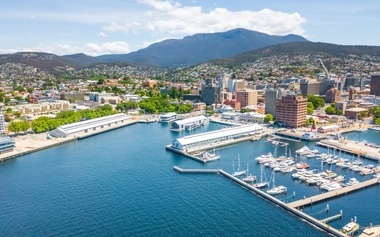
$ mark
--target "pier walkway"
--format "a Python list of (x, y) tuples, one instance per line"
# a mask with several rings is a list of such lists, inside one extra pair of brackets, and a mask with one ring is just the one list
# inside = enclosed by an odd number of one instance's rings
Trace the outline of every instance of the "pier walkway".
[(184, 169), (177, 166), (174, 166), (173, 169), (181, 173), (189, 173), (206, 174), (215, 174), (219, 173), (219, 170), (217, 169)]
[(372, 147), (367, 145), (362, 142), (356, 142), (349, 140), (344, 140), (340, 141), (336, 140), (322, 140), (324, 141), (317, 142), (316, 145), (332, 149), (340, 150), (343, 152), (354, 155), (358, 155), (370, 160), (380, 161), (380, 149), (378, 148)]
[(307, 206), (319, 202), (332, 198), (347, 194), (348, 193), (377, 184), (378, 184), (380, 179), (376, 178), (374, 179), (368, 180), (355, 185), (350, 186), (321, 194), (317, 195), (307, 198), (286, 204), (290, 207), (295, 208)]

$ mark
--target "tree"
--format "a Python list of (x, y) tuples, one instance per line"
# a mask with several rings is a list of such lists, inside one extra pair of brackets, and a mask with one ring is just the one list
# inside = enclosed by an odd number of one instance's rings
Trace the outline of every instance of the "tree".
[(361, 111), (359, 117), (362, 119), (367, 116), (367, 112), (366, 111), (362, 111), (362, 113)]
[(311, 94), (307, 96), (308, 101), (312, 103), (314, 107), (314, 109), (316, 108), (320, 108), (324, 106), (325, 104), (325, 102), (323, 98), (315, 96), (312, 94)]
[(27, 88), (27, 92), (30, 94), (32, 94), (34, 90), (34, 88), (30, 87), (31, 88)]
[(313, 115), (314, 109), (314, 105), (310, 102), (308, 102), (307, 107), (307, 114), (311, 115), (312, 113)]
[(339, 115), (343, 115), (343, 111), (341, 109), (337, 109), (339, 110), (336, 110), (336, 114)]
[(330, 106), (326, 108), (325, 111), (327, 114), (335, 114), (336, 112), (335, 108), (334, 108)]
[(273, 115), (269, 113), (267, 113), (264, 120), (265, 122), (269, 122), (273, 121)]

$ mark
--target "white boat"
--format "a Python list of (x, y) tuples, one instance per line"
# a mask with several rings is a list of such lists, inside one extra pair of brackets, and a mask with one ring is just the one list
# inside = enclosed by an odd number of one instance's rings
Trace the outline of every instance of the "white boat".
[(375, 126), (370, 128), (371, 130), (380, 131), (380, 126)]
[(268, 186), (269, 183), (268, 182), (266, 179), (265, 173), (264, 172), (262, 164), (260, 167), (260, 182), (256, 183), (254, 186), (254, 187), (259, 188), (265, 187)]
[(345, 176), (341, 175), (338, 176), (333, 179), (335, 182), (343, 182), (345, 180)]
[(367, 128), (360, 128), (362, 129), (357, 129), (356, 132), (364, 132), (368, 130)]
[(341, 231), (348, 236), (354, 236), (357, 231), (359, 228), (359, 224), (358, 224), (355, 222), (351, 221), (351, 222), (347, 224), (343, 227)]
[(233, 172), (232, 170), (231, 175), (235, 177), (244, 175), (246, 174), (246, 170), (240, 170), (240, 157), (238, 153), (238, 168), (236, 172), (234, 169), (234, 160), (233, 163)]
[(342, 187), (339, 183), (334, 182), (324, 185), (320, 186), (321, 189), (324, 189), (328, 191), (332, 191), (342, 188)]
[[(256, 176), (253, 176), (250, 174), (248, 175), (242, 179), (244, 182), (252, 183), (256, 181)], [(248, 173), (249, 169), (249, 165), (247, 162), (247, 168), (246, 172)]]
[(212, 161), (214, 161), (220, 159), (220, 155), (218, 155), (215, 153), (215, 149), (214, 147), (214, 152), (212, 153), (208, 153), (207, 151), (202, 154), (202, 156), (203, 160), (207, 162)]
[(273, 171), (272, 176), (272, 188), (267, 190), (266, 192), (269, 194), (273, 195), (282, 194), (280, 193), (285, 193), (287, 192), (287, 188), (283, 186), (280, 186), (276, 187), (275, 182), (275, 174)]
[(296, 154), (301, 155), (306, 155), (312, 153), (312, 151), (306, 146), (302, 147), (301, 149), (297, 150), (296, 149)]
[(349, 186), (354, 185), (359, 183), (359, 181), (354, 177), (352, 178), (350, 178), (348, 182), (346, 184)]

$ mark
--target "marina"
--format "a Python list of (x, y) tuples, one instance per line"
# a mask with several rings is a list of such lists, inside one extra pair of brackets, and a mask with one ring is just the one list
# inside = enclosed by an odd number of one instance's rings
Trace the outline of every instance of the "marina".
[[(201, 191), (207, 187), (207, 192), (210, 187), (208, 182), (225, 187), (227, 186), (229, 191), (222, 194), (231, 193), (236, 201), (235, 193), (239, 193), (239, 207), (233, 205), (231, 208), (249, 208), (244, 206), (248, 201), (240, 199), (245, 196), (244, 189), (249, 190), (248, 194), (254, 193), (268, 201), (282, 208), (278, 210), (268, 207), (272, 211), (276, 212), (276, 216), (279, 216), (282, 210), (293, 213), (290, 217), (285, 211), (283, 219), (287, 219), (296, 216), (334, 236), (344, 236), (340, 231), (344, 225), (348, 223), (348, 218), (357, 215), (361, 226), (369, 226), (370, 222), (379, 223), (380, 221), (373, 217), (363, 214), (366, 206), (370, 207), (371, 203), (365, 203), (360, 210), (353, 208), (354, 205), (347, 204), (353, 198), (364, 195), (369, 192), (376, 192), (377, 188), (374, 189), (376, 182), (370, 185), (365, 185), (367, 181), (374, 181), (371, 174), (368, 176), (362, 176), (358, 173), (348, 168), (345, 169), (335, 164), (330, 164), (319, 158), (324, 154), (330, 154), (332, 157), (337, 156), (354, 161), (357, 159), (350, 159), (350, 154), (342, 152), (340, 153), (335, 149), (328, 149), (318, 145), (318, 154), (312, 157), (307, 157), (310, 151), (316, 150), (315, 143), (300, 142), (296, 142), (289, 140), (285, 143), (279, 142), (277, 143), (269, 142), (264, 139), (260, 139), (249, 142), (252, 136), (264, 135), (265, 133), (255, 135), (249, 134), (235, 139), (234, 137), (224, 140), (207, 142), (201, 146), (195, 148), (189, 152), (183, 149), (172, 148), (171, 144), (166, 146), (167, 150), (173, 152), (155, 152), (149, 147), (146, 156), (151, 158), (147, 159), (136, 158), (128, 163), (133, 162), (134, 166), (139, 166), (146, 167), (140, 162), (154, 162), (154, 167), (159, 167), (162, 162), (172, 164), (172, 169), (176, 171), (168, 175), (173, 179), (180, 179), (181, 184), (188, 181), (201, 179), (201, 182), (192, 183), (188, 191), (199, 197), (205, 195), (209, 198), (210, 194), (205, 194)], [(311, 185), (304, 181), (292, 178), (292, 174), (296, 174), (297, 170), (288, 170), (289, 167), (275, 171), (276, 167), (269, 167), (256, 163), (254, 158), (260, 156), (271, 152), (273, 157), (280, 163), (286, 160), (290, 162), (292, 160), (285, 157), (293, 157), (294, 162), (291, 166), (298, 164), (306, 163), (311, 167), (310, 170), (331, 170), (338, 174), (347, 177), (346, 181), (351, 180), (351, 177), (356, 177), (360, 185), (366, 186), (358, 189), (355, 185), (344, 187), (338, 190), (324, 193), (317, 185)], [(100, 145), (104, 143), (102, 136), (106, 139), (114, 134), (123, 134), (127, 133), (137, 134), (140, 128), (147, 129), (149, 126), (149, 131), (165, 136), (165, 139), (161, 139), (159, 143), (152, 138), (145, 138), (136, 141), (136, 138), (130, 139), (126, 141), (120, 138), (113, 138), (109, 140), (118, 140), (130, 143), (129, 148), (133, 153), (137, 143), (148, 140), (151, 145), (160, 144), (161, 148), (169, 140), (175, 140), (181, 138), (178, 133), (174, 133), (162, 132), (167, 131), (169, 124), (148, 123), (146, 124), (139, 124), (123, 129), (118, 129), (108, 133), (61, 146), (75, 145), (101, 140)], [(198, 128), (198, 135), (193, 133), (196, 131), (183, 131), (185, 137), (203, 137), (206, 133), (206, 137), (213, 132), (225, 131), (232, 128), (221, 129), (214, 123)], [(255, 184), (265, 183), (265, 177), (268, 177), (268, 181), (273, 179), (274, 177), (270, 178), (271, 174), (275, 175), (275, 179), (276, 186), (283, 186), (287, 188), (287, 192), (273, 195), (270, 195), (266, 192), (268, 188), (265, 186), (258, 188)], [(237, 183), (244, 188), (242, 191), (237, 190), (227, 184), (222, 182), (213, 176), (204, 177), (192, 174), (219, 174)], [(320, 205), (326, 205), (326, 202), (334, 202), (332, 210), (333, 216), (316, 217), (313, 213), (317, 208), (320, 213)], [(239, 159), (243, 168), (239, 171), (247, 171), (249, 166), (249, 172), (244, 176), (234, 177), (230, 172), (235, 170), (231, 165), (234, 161), (237, 168)], [(223, 157), (215, 161), (206, 163), (202, 154), (215, 154)], [(260, 216), (266, 204), (261, 202), (259, 209), (250, 209), (249, 214)], [(335, 194), (329, 198), (322, 198), (317, 201), (313, 200), (320, 195), (327, 195), (328, 193)], [(256, 195), (250, 195), (253, 197), (245, 197), (256, 201), (247, 203), (251, 206), (260, 201), (255, 199)], [(301, 201), (306, 202), (300, 211), (297, 207), (292, 206)], [(121, 163), (125, 157), (120, 155), (108, 159), (118, 159)], [(340, 210), (344, 211), (346, 215), (338, 217), (335, 214)], [(318, 236), (319, 230), (315, 229), (315, 233), (311, 234), (305, 234), (305, 236)], [(215, 193), (219, 198), (221, 188), (215, 188)], [(370, 164), (376, 165), (372, 160), (368, 160), (369, 163), (360, 165), (364, 167)], [(146, 180), (141, 175), (134, 173), (135, 177), (139, 177), (139, 180)], [(256, 176), (254, 180), (243, 181), (246, 178), (253, 177)], [(185, 196), (190, 194), (182, 188), (181, 189)], [(231, 205), (231, 200), (226, 203), (217, 205)], [(293, 223), (294, 226), (302, 225), (302, 222)], [(371, 130), (360, 134), (370, 133), (376, 136)], [(181, 173), (189, 175), (187, 179), (185, 175), (178, 177)], [(182, 159), (183, 155), (192, 159)], [(163, 169), (162, 171), (165, 175), (168, 169)], [(206, 204), (210, 200), (201, 200)], [(283, 236), (292, 236), (291, 232)], [(308, 152), (300, 154), (299, 150)], [(350, 189), (347, 194), (342, 191)], [(313, 199), (311, 206), (309, 197)], [(218, 148), (217, 153), (215, 152), (214, 147)], [(160, 183), (160, 186), (165, 187), (165, 184)], [(267, 169), (271, 169), (270, 173), (266, 172)], [(343, 207), (335, 203), (342, 203)], [(266, 209), (266, 215), (270, 215), (268, 211)], [(114, 144), (120, 146), (121, 142)], [(374, 199), (376, 195), (371, 194)], [(240, 223), (240, 217), (238, 221), (235, 223)], [(234, 219), (229, 218), (228, 222)], [(308, 147), (309, 151), (303, 147)], [(160, 153), (160, 157), (155, 156)], [(203, 183), (208, 183), (205, 187)], [(8, 229), (5, 233), (10, 233)], [(123, 167), (122, 163), (118, 166)], [(339, 192), (338, 196), (334, 193)], [(109, 143), (103, 145), (109, 146)], [(91, 156), (90, 160), (94, 160)], [(200, 162), (192, 162), (196, 160)], [(149, 169), (154, 169), (153, 166)], [(195, 193), (193, 189), (197, 190)]]
[(345, 187), (337, 190), (324, 193), (300, 200), (294, 202), (288, 203), (289, 206), (293, 208), (297, 208), (315, 204), (315, 203), (323, 201), (328, 199), (337, 197), (341, 195), (345, 195), (351, 192), (359, 190), (367, 187), (372, 185), (379, 184), (379, 178), (373, 178), (375, 179), (368, 180), (355, 185)]

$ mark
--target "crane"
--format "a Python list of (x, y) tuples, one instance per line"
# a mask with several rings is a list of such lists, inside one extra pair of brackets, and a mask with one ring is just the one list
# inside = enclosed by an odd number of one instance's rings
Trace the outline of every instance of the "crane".
[(334, 80), (339, 83), (340, 83), (340, 91), (342, 94), (346, 78), (345, 76), (341, 77), (338, 79), (332, 77), (330, 73), (325, 66), (322, 60), (319, 57), (319, 60), (326, 73), (327, 78), (333, 80)]
[(329, 72), (323, 63), (323, 62), (319, 57), (319, 60), (326, 73), (327, 78), (330, 78), (330, 73)]

